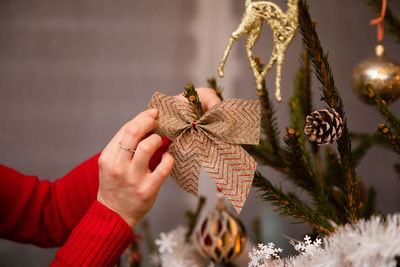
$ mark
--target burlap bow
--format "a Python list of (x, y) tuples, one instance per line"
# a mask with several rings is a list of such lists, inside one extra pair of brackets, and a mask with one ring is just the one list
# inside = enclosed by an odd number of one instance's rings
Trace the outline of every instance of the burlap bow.
[(173, 140), (169, 150), (175, 159), (175, 165), (172, 171), (171, 175), (178, 185), (186, 191), (197, 196), (198, 192), (198, 183), (200, 168), (203, 167), (213, 180), (224, 195), (232, 204), (239, 214), (241, 210), (251, 187), (256, 166), (256, 161), (238, 144), (258, 144), (260, 131), (260, 103), (256, 100), (234, 99), (225, 100), (211, 108), (198, 121), (188, 103), (180, 101), (175, 98), (156, 92), (150, 101), (149, 108), (155, 108), (159, 110), (158, 120), (159, 126), (156, 132), (161, 135)]

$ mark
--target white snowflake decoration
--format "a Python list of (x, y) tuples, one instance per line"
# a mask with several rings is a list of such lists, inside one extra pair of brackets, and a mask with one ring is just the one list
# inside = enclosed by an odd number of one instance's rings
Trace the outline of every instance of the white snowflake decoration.
[(160, 253), (171, 253), (173, 252), (173, 248), (177, 246), (177, 244), (174, 240), (174, 238), (173, 233), (160, 233), (160, 238), (156, 240), (155, 241), (156, 245), (160, 247), (158, 249)]
[[(300, 254), (297, 256), (281, 259), (271, 260), (271, 254), (262, 255), (260, 254), (253, 254), (255, 258), (260, 257), (264, 262), (269, 259), (268, 267), (340, 267), (344, 266), (355, 267), (361, 266), (366, 267), (373, 267), (377, 266), (392, 267), (398, 266), (396, 256), (400, 255), (400, 212), (399, 214), (389, 215), (383, 219), (381, 216), (375, 216), (368, 220), (360, 220), (356, 223), (347, 225), (337, 228), (337, 231), (330, 235), (323, 238), (324, 249), (321, 247), (322, 243), (322, 239), (316, 239), (313, 243), (310, 237), (306, 236), (303, 242), (289, 241)], [(268, 266), (265, 264), (259, 264), (255, 259), (251, 258), (249, 265), (251, 267), (260, 266)]]
[(296, 245), (292, 239), (290, 242), (299, 253), (303, 255), (307, 255), (312, 256), (317, 251), (322, 249), (320, 247), (322, 243), (322, 240), (318, 238), (317, 238), (313, 243), (311, 239), (307, 234), (304, 239), (306, 241), (304, 242), (298, 242)]
[(275, 259), (279, 259), (280, 257), (278, 253), (282, 252), (282, 248), (275, 248), (275, 244), (271, 242), (267, 244), (269, 245), (259, 244), (258, 245), (259, 250), (258, 248), (257, 250), (254, 246), (251, 252), (249, 252), (250, 261), (249, 263), (249, 267), (266, 267), (269, 260)]
[(203, 267), (202, 258), (198, 253), (192, 242), (185, 242), (185, 237), (187, 230), (187, 228), (179, 226), (167, 233), (160, 233), (160, 236), (155, 242), (158, 247), (159, 255), (157, 256), (153, 256), (152, 259), (153, 264), (160, 265), (164, 267)]

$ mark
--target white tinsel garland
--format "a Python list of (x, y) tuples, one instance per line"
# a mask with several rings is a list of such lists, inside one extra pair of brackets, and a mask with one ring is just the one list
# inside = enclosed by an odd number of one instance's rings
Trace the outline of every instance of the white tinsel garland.
[[(331, 235), (324, 238), (322, 242), (319, 238), (313, 241), (306, 235), (304, 242), (298, 242), (291, 240), (290, 242), (295, 248), (299, 252), (299, 256), (293, 256), (280, 259), (278, 253), (282, 251), (272, 243), (265, 245), (260, 244), (258, 249), (254, 248), (249, 254), (250, 258), (249, 267), (258, 267), (293, 266), (300, 267), (305, 266), (344, 267), (361, 266), (365, 267), (374, 266), (396, 266), (396, 256), (400, 257), (400, 214), (389, 215), (384, 219), (379, 216), (372, 217), (370, 220), (361, 220), (354, 224), (349, 224), (339, 228), (336, 232)], [(203, 260), (197, 251), (192, 242), (186, 244), (185, 239), (186, 228), (180, 226), (167, 233), (161, 233), (159, 239), (155, 240), (159, 250), (159, 255), (153, 256), (154, 263), (160, 264), (164, 267), (199, 267), (204, 266)]]
[(250, 259), (249, 266), (253, 267), (255, 262), (259, 262), (259, 266), (294, 266), (298, 267), (307, 266), (335, 267), (344, 266), (361, 266), (365, 267), (374, 266), (396, 266), (396, 257), (400, 256), (400, 214), (389, 215), (384, 219), (379, 216), (372, 217), (369, 221), (361, 220), (354, 224), (349, 224), (337, 229), (338, 231), (323, 239), (324, 249), (319, 246), (321, 242), (317, 240), (313, 242), (307, 236), (305, 242), (296, 244), (292, 241), (291, 242), (300, 253), (300, 255), (283, 259), (269, 260), (277, 250), (269, 250), (270, 255), (266, 249), (263, 253), (249, 253)]

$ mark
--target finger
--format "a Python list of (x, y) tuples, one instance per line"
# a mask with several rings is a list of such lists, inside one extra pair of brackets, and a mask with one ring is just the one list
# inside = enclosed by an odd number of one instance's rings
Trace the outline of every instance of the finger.
[[(121, 145), (129, 149), (136, 149), (140, 141), (151, 131), (157, 126), (156, 118), (158, 111), (155, 109), (150, 109), (142, 112), (138, 115), (131, 121), (125, 125), (120, 141), (119, 141)], [(119, 146), (119, 144), (115, 144), (115, 146), (118, 150), (117, 151), (116, 160), (120, 162), (131, 161), (133, 157), (133, 153), (124, 149)]]
[(140, 172), (149, 171), (149, 162), (152, 156), (156, 151), (159, 147), (161, 147), (163, 143), (162, 139), (159, 135), (155, 134), (153, 134), (139, 142), (134, 156), (133, 157), (132, 163), (133, 171), (136, 172)]
[(149, 162), (149, 168), (152, 173), (161, 161), (162, 156), (168, 149), (171, 142), (168, 138), (164, 137), (162, 137), (162, 146), (158, 148), (154, 154), (152, 156)]
[(173, 96), (178, 100), (182, 102), (186, 102), (189, 100), (185, 99), (187, 98), (182, 95), (184, 94), (181, 94)]
[(220, 102), (221, 102), (214, 89), (210, 88), (199, 88), (195, 89), (197, 90), (200, 100), (202, 104), (202, 107), (205, 111), (210, 109), (212, 107)]
[(103, 162), (110, 162), (111, 160), (111, 158), (113, 162), (116, 158), (116, 154), (117, 156), (120, 149), (121, 149), (118, 144), (120, 141), (122, 137), (122, 136), (127, 124), (129, 123), (127, 123), (122, 127), (118, 130), (118, 131), (113, 137), (103, 150), (101, 154), (101, 158)]
[(206, 111), (210, 109), (215, 105), (221, 102), (221, 100), (214, 94), (212, 95), (208, 98), (208, 101), (205, 101), (204, 106), (203, 104), (203, 109)]
[[(108, 156), (109, 155), (117, 155), (120, 149), (121, 149), (118, 144), (121, 140), (125, 130), (140, 114), (135, 117), (135, 118), (128, 122), (123, 126), (122, 126), (103, 150), (102, 154), (107, 154), (107, 158)], [(145, 111), (141, 113), (150, 112), (150, 116), (153, 116), (153, 111), (145, 110), (147, 111)], [(158, 124), (158, 122), (157, 121), (156, 124), (156, 128)], [(155, 117), (157, 116), (155, 115), (154, 115)]]
[(151, 174), (149, 179), (146, 180), (150, 183), (151, 183), (151, 187), (157, 189), (157, 191), (170, 174), (174, 166), (174, 159), (172, 155), (167, 152), (166, 151), (163, 155), (160, 163), (156, 168)]

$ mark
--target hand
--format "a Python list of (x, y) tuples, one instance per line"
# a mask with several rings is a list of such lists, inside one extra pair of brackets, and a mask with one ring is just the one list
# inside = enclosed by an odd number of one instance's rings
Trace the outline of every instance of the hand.
[[(152, 172), (149, 168), (149, 162), (153, 154), (162, 144), (162, 139), (159, 135), (155, 134), (148, 135), (157, 125), (156, 119), (158, 112), (155, 108), (141, 113), (132, 120), (123, 126), (106, 147), (103, 151), (99, 159), (99, 189), (97, 199), (102, 204), (120, 215), (128, 224), (133, 229), (137, 224), (152, 207), (156, 199), (157, 194), (161, 186), (172, 170), (174, 163), (174, 159), (169, 153), (165, 152), (162, 156), (161, 161), (157, 167)], [(120, 147), (119, 143), (125, 147), (131, 149), (137, 149), (134, 153), (126, 150)]]
[[(210, 88), (196, 88), (199, 98), (203, 108), (204, 112), (208, 110), (216, 104), (217, 104), (221, 101), (217, 95), (214, 89)], [(187, 99), (181, 94), (179, 95), (178, 95), (175, 97), (181, 101), (187, 101)]]

